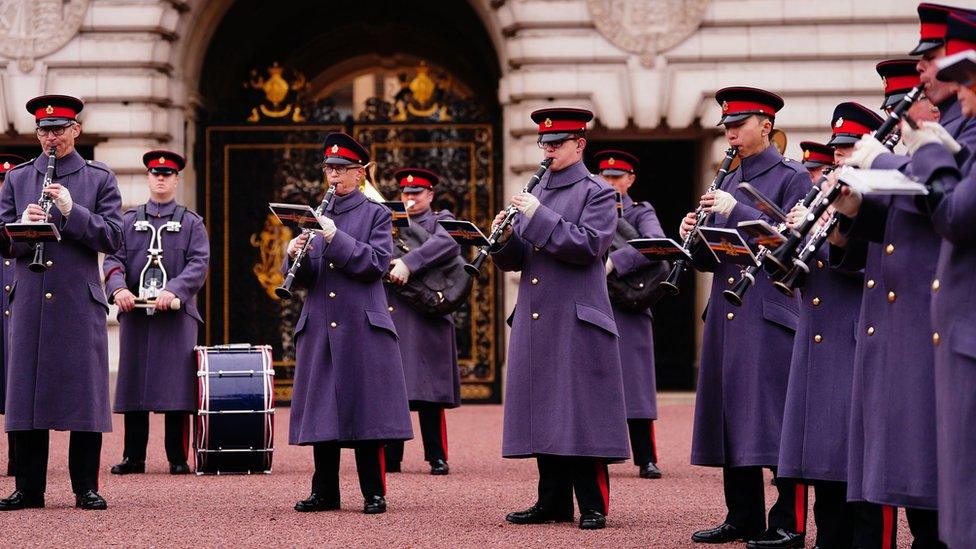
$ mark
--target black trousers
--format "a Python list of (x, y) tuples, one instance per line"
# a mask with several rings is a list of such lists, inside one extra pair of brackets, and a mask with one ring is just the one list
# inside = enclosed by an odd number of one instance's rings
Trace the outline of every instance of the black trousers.
[(651, 463), (657, 463), (658, 460), (654, 427), (654, 420), (648, 419), (627, 419), (631, 446), (635, 465), (641, 466)]
[[(164, 435), (164, 443), (168, 462), (175, 464), (182, 464), (187, 462), (187, 455), (189, 443), (190, 413), (182, 411), (165, 412)], [(143, 462), (146, 460), (149, 434), (149, 411), (137, 411), (124, 413), (124, 445), (123, 456), (131, 460)]]
[(601, 458), (566, 456), (538, 455), (537, 459), (539, 474), (538, 497), (537, 505), (559, 516), (573, 517), (573, 493), (575, 492), (580, 511), (597, 511), (607, 516), (609, 509), (609, 477), (606, 459)]
[[(864, 502), (851, 503), (856, 509), (853, 547), (857, 549), (893, 549), (897, 547), (897, 507)], [(912, 549), (941, 549), (947, 546), (938, 539), (938, 516), (937, 511), (906, 508), (906, 518), (913, 537)]]
[[(13, 431), (15, 437), (16, 489), (29, 494), (43, 494), (46, 490), (46, 480), (49, 449), (49, 430), (44, 430)], [(100, 432), (71, 431), (69, 442), (69, 472), (73, 492), (79, 494), (98, 489), (98, 476), (102, 437)]]
[(15, 455), (14, 444), (15, 437), (13, 432), (7, 432), (8, 448), (8, 452), (7, 473), (9, 477), (15, 475), (15, 462), (16, 464)]
[[(762, 467), (756, 466), (723, 468), (723, 476), (725, 499), (728, 512), (725, 522), (734, 526), (748, 533), (760, 533), (766, 530), (765, 494)], [(800, 485), (793, 479), (777, 478), (775, 483), (778, 493), (777, 500), (769, 511), (768, 522), (768, 530), (780, 528), (792, 532), (803, 531), (803, 526), (798, 524), (796, 511), (798, 497), (805, 498), (806, 491), (805, 486)]]
[[(448, 460), (448, 449), (445, 410), (443, 404), (413, 401), (410, 407), (418, 412), (421, 435), (424, 449), (425, 460), (429, 462), (440, 459), (446, 461)], [(404, 441), (390, 442), (386, 447), (386, 459), (391, 463), (402, 463), (404, 448)]]
[[(852, 546), (853, 534), (855, 519), (855, 506), (846, 500), (847, 482), (811, 480), (799, 481), (813, 486), (816, 495), (813, 509), (815, 522), (817, 529), (816, 546), (826, 549), (842, 548), (847, 549)], [(805, 524), (806, 520), (805, 514), (807, 506), (805, 501), (802, 507), (802, 514), (799, 504), (797, 508), (797, 524)]]
[[(354, 447), (357, 470), (361, 492), (364, 498), (369, 498), (373, 496), (385, 496), (386, 491), (384, 446), (380, 441), (374, 442), (360, 442)], [(313, 455), (315, 468), (312, 479), (312, 492), (324, 498), (338, 503), (340, 496), (339, 476), (340, 454), (340, 447), (337, 441), (313, 443)]]

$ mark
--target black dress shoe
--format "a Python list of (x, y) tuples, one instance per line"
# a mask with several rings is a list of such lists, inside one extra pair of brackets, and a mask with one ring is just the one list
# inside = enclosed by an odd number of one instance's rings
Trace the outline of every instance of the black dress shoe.
[(191, 472), (187, 462), (181, 463), (170, 463), (169, 470), (171, 475), (185, 475)]
[(746, 545), (748, 549), (776, 549), (803, 548), (805, 545), (804, 535), (802, 534), (788, 531), (778, 527), (777, 529), (768, 531), (761, 536), (754, 539), (749, 540)]
[(590, 510), (588, 511), (581, 511), (581, 514), (579, 522), (579, 529), (584, 530), (589, 530), (602, 529), (606, 527), (606, 518), (602, 513)]
[(385, 471), (388, 473), (397, 473), (401, 472), (401, 462), (387, 461), (385, 465)]
[(692, 536), (692, 541), (698, 543), (711, 543), (715, 544), (726, 543), (754, 538), (759, 535), (759, 532), (747, 532), (727, 523), (723, 523), (717, 527), (710, 529), (706, 529), (695, 532)]
[(0, 499), (0, 511), (10, 511), (31, 508), (44, 508), (44, 493), (34, 494), (28, 494), (16, 489), (15, 491), (6, 498)]
[(119, 475), (134, 474), (140, 474), (145, 473), (145, 461), (135, 461), (126, 457), (122, 462), (112, 467), (110, 471), (113, 474)]
[(294, 507), (295, 511), (302, 512), (314, 512), (335, 510), (339, 509), (340, 506), (338, 501), (324, 498), (312, 492), (309, 497), (296, 503)]
[(640, 478), (653, 479), (658, 479), (662, 478), (662, 473), (655, 463), (650, 462), (639, 467), (639, 474)]
[(448, 475), (450, 470), (448, 464), (445, 460), (437, 459), (430, 462), (431, 469), (430, 472), (431, 475)]
[(509, 513), (506, 517), (506, 521), (515, 524), (540, 524), (562, 522), (572, 522), (573, 518), (572, 510), (568, 513), (553, 513), (535, 504), (527, 510)]
[(371, 496), (364, 501), (364, 514), (378, 514), (385, 513), (387, 509), (385, 498), (381, 496)]
[(76, 507), (85, 510), (103, 510), (107, 509), (107, 501), (94, 490), (89, 490), (82, 494), (76, 494)]

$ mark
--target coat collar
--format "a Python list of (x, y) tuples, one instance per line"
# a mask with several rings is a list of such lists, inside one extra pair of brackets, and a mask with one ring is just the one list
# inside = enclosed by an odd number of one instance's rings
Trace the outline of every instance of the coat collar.
[(351, 210), (363, 203), (367, 197), (356, 188), (354, 191), (344, 196), (335, 195), (327, 209), (330, 212), (341, 214)]
[(939, 104), (938, 108), (940, 112), (940, 117), (939, 124), (944, 127), (962, 116), (962, 112), (961, 103), (957, 100), (957, 96), (954, 94)]
[(426, 222), (434, 216), (432, 209), (429, 209), (424, 212), (420, 214), (416, 215), (410, 216), (411, 220), (417, 222)]
[(158, 203), (151, 199), (146, 204), (146, 211), (148, 216), (155, 217), (164, 217), (173, 215), (175, 211), (177, 204), (176, 200), (174, 199), (162, 204)]
[(624, 210), (628, 209), (636, 204), (631, 197), (627, 194), (623, 194), (621, 199), (622, 205)]
[(765, 150), (755, 155), (743, 158), (740, 167), (743, 181), (748, 181), (764, 173), (783, 160), (782, 156), (772, 143)]
[[(74, 173), (80, 170), (86, 165), (86, 161), (82, 158), (78, 152), (75, 150), (61, 158), (57, 159), (55, 177), (61, 178)], [(46, 153), (41, 153), (35, 160), (33, 164), (36, 170), (43, 175), (46, 173), (48, 162), (48, 157)]]
[(557, 172), (547, 171), (544, 177), (545, 188), (549, 189), (562, 188), (572, 185), (579, 181), (586, 179), (590, 174), (582, 160)]

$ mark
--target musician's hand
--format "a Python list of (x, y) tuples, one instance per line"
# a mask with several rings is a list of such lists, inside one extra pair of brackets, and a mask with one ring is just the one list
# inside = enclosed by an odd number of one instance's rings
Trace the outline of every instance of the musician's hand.
[(332, 219), (323, 215), (316, 218), (322, 229), (317, 231), (319, 233), (325, 238), (326, 242), (331, 242), (337, 230), (337, 227)]
[(178, 297), (171, 292), (164, 289), (158, 296), (155, 303), (155, 307), (157, 310), (166, 311), (170, 309), (172, 301)]
[(696, 222), (696, 217), (697, 217), (695, 212), (689, 212), (682, 220), (681, 224), (679, 228), (679, 234), (682, 240), (686, 239), (688, 235), (694, 227)]
[(132, 292), (125, 288), (118, 290), (114, 295), (114, 300), (120, 311), (125, 312), (129, 312), (133, 310), (135, 306), (135, 296)]
[(48, 216), (40, 206), (36, 204), (29, 204), (26, 209), (22, 217), (22, 221), (29, 222), (48, 222)]
[(531, 218), (538, 207), (540, 203), (538, 199), (530, 193), (523, 192), (513, 196), (512, 201), (512, 205), (522, 213), (527, 218)]
[(844, 165), (867, 169), (870, 169), (872, 164), (879, 155), (883, 153), (889, 152), (889, 150), (871, 134), (864, 134), (858, 142), (854, 144), (854, 149), (850, 156), (845, 157), (842, 161)]
[[(507, 215), (507, 211), (503, 210), (497, 214), (492, 223), (491, 228), (491, 232), (495, 231), (499, 225), (503, 222)], [(513, 229), (510, 223), (501, 234), (497, 241), (499, 243), (504, 243), (509, 239), (512, 233)]]
[[(836, 211), (849, 217), (856, 217), (862, 201), (862, 197), (859, 192), (844, 184), (841, 189), (836, 200), (832, 205)], [(829, 175), (825, 189), (829, 189), (838, 184), (839, 175), (839, 171), (834, 171)]]
[[(303, 232), (297, 237), (290, 241), (287, 250), (288, 255), (294, 260), (299, 252), (304, 246), (310, 237), (312, 235)], [(313, 250), (313, 246), (309, 245), (309, 251)]]
[(405, 284), (409, 280), (410, 270), (400, 258), (398, 258), (393, 260), (391, 269), (388, 275), (389, 280), (396, 284), (401, 285)]
[(921, 146), (932, 143), (939, 143), (952, 154), (958, 153), (961, 149), (960, 144), (947, 132), (943, 126), (935, 122), (926, 121), (920, 123), (918, 130), (914, 130), (905, 122), (902, 123), (902, 140), (906, 145), (910, 154), (914, 154)]
[(72, 198), (69, 190), (61, 185), (56, 183), (52, 183), (44, 188), (44, 192), (48, 193), (58, 210), (66, 217), (70, 214), (73, 204)]
[(609, 275), (613, 272), (614, 268), (615, 268), (611, 258), (610, 260), (609, 256), (605, 264), (605, 271), (606, 275)]
[(797, 229), (803, 222), (806, 218), (810, 210), (801, 204), (797, 204), (787, 215), (787, 226), (791, 229)]
[(729, 193), (721, 190), (716, 189), (703, 195), (700, 200), (700, 205), (709, 213), (714, 213), (724, 215), (728, 215), (737, 203), (736, 199)]

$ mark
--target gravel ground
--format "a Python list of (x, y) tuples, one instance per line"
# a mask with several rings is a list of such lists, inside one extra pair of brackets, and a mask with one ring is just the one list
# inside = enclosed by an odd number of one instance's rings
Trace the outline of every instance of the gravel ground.
[[(611, 505), (607, 530), (582, 532), (573, 525), (517, 526), (504, 522), (505, 513), (531, 506), (535, 497), (536, 466), (532, 460), (505, 460), (500, 457), (502, 410), (500, 406), (468, 406), (447, 412), (451, 474), (445, 477), (430, 477), (418, 439), (407, 444), (402, 473), (387, 475), (389, 512), (382, 515), (363, 516), (352, 452), (343, 450), (341, 511), (305, 514), (292, 511), (294, 502), (308, 495), (312, 468), (311, 449), (287, 445), (288, 408), (277, 410), (277, 447), (273, 474), (249, 476), (169, 476), (162, 444), (162, 416), (152, 417), (148, 474), (121, 477), (108, 474), (108, 469), (121, 458), (122, 416), (115, 416), (115, 432), (105, 436), (102, 455), (101, 494), (109, 501), (108, 511), (90, 513), (74, 509), (67, 469), (67, 433), (52, 434), (46, 509), (0, 514), (0, 545), (5, 547), (88, 546), (253, 546), (532, 547), (688, 547), (693, 530), (718, 524), (725, 517), (720, 470), (688, 465), (693, 407), (688, 395), (664, 395), (657, 425), (660, 464), (665, 476), (659, 480), (639, 480), (631, 463), (611, 466)], [(0, 478), (0, 489), (5, 495), (14, 488), (13, 478)], [(901, 516), (899, 546), (908, 546), (906, 524)], [(813, 545), (812, 515), (806, 543)], [(775, 489), (767, 487), (767, 504), (771, 504)]]

